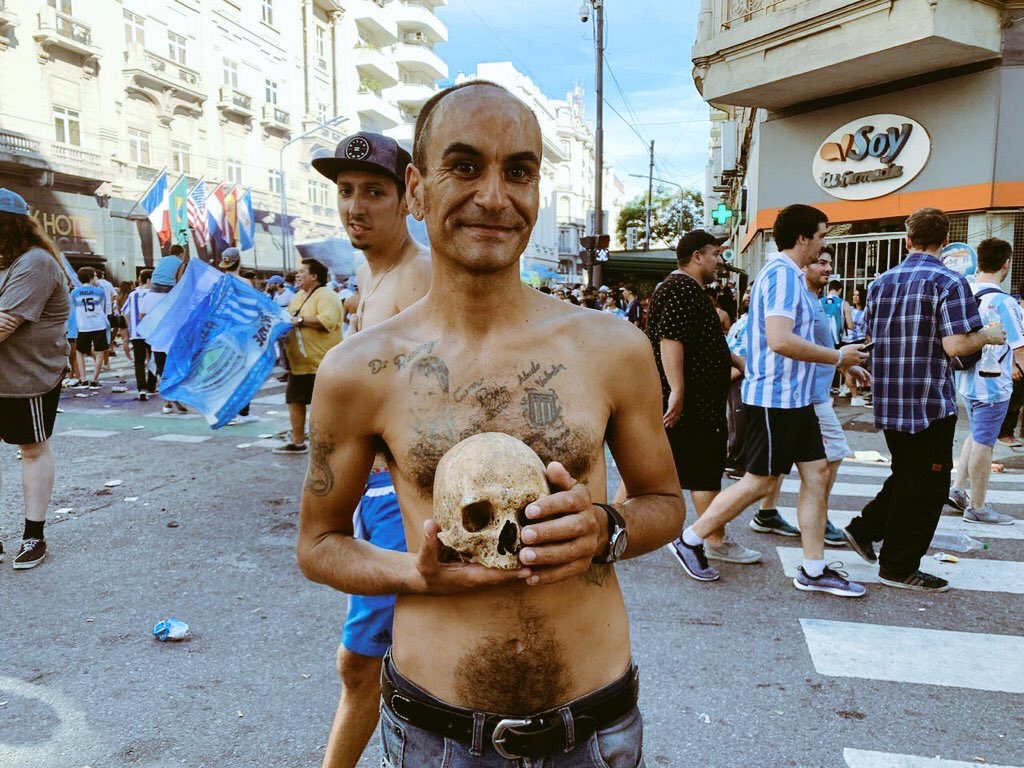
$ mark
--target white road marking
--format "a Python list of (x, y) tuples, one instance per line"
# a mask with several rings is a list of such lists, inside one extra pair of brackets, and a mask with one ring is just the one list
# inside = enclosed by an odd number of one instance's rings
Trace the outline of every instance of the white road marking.
[(285, 396), (284, 392), (255, 398), (249, 402), (254, 404), (273, 405), (285, 405)]
[(816, 672), (827, 676), (859, 678), (1024, 694), (1024, 637), (927, 629), (811, 619), (800, 619), (805, 638)]
[[(838, 482), (833, 486), (832, 497), (844, 496), (872, 498), (881, 490), (882, 485)], [(990, 488), (987, 494), (987, 500), (988, 504), (1024, 505), (1024, 490), (998, 490)], [(786, 478), (782, 485), (782, 493), (795, 493), (799, 492), (800, 482), (798, 478)]]
[[(872, 477), (884, 481), (891, 473), (891, 469), (887, 467), (842, 463), (838, 472), (838, 478), (849, 477)], [(1024, 474), (1011, 472), (991, 473), (989, 481), (990, 485), (994, 483), (999, 484), (1019, 484), (1024, 490)], [(799, 478), (798, 472), (795, 468), (788, 477)]]
[(57, 436), (64, 437), (104, 438), (119, 434), (115, 431), (79, 429), (64, 431)]
[(0, 696), (4, 699), (14, 696), (27, 700), (40, 702), (51, 710), (58, 722), (47, 742), (30, 742), (26, 747), (13, 744), (13, 734), (7, 731), (0, 741), (0, 765), (28, 768), (40, 768), (44, 766), (67, 765), (67, 754), (72, 750), (77, 757), (94, 748), (95, 736), (89, 731), (85, 714), (72, 700), (45, 686), (27, 683), (12, 677), (0, 676)]
[[(851, 749), (847, 748), (843, 752), (844, 759), (848, 768), (978, 768), (979, 763), (975, 761), (964, 761), (943, 759), (939, 757), (931, 758), (909, 755)], [(989, 768), (1016, 768), (1011, 766), (983, 763)]]
[[(922, 569), (949, 580), (954, 589), (1024, 595), (1024, 562), (974, 559), (964, 555), (956, 555), (960, 558), (958, 563), (943, 563), (927, 556), (922, 562)], [(840, 560), (843, 564), (842, 568), (852, 581), (863, 583), (880, 583), (877, 565), (868, 564), (857, 555), (848, 549), (841, 556), (839, 551), (830, 549), (826, 553), (826, 561)], [(802, 550), (798, 547), (777, 547), (777, 551), (787, 577), (795, 577), (797, 566), (802, 564)]]
[[(940, 517), (937, 530), (964, 533), (976, 539), (1024, 539), (1024, 520), (1020, 520), (1012, 525), (995, 525), (971, 523), (966, 523), (960, 515), (944, 515)], [(850, 520), (859, 515), (860, 511), (829, 510), (828, 515), (830, 521), (838, 527), (842, 528), (849, 524)], [(786, 521), (792, 525), (797, 526), (796, 508), (780, 507), (779, 512)]]
[(155, 441), (183, 443), (202, 443), (212, 438), (208, 435), (163, 434), (149, 438), (150, 440)]

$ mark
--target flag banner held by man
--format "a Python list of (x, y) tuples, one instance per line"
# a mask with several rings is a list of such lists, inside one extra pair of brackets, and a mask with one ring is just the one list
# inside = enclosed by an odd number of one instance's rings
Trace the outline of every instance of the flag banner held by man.
[(214, 429), (225, 426), (255, 395), (274, 365), (276, 344), (292, 327), (289, 315), (266, 295), (198, 260), (192, 260), (179, 284), (157, 309), (171, 305), (158, 321), (157, 335), (174, 327), (173, 341), (168, 350), (161, 387), (161, 397), (196, 407)]

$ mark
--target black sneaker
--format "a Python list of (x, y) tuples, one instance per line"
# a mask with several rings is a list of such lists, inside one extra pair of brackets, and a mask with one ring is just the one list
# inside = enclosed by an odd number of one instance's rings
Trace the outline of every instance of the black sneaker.
[(847, 526), (841, 530), (846, 541), (855, 552), (865, 561), (872, 564), (877, 563), (877, 556), (872, 542), (863, 542), (857, 539)]
[(749, 527), (753, 530), (760, 533), (776, 534), (788, 537), (797, 537), (801, 535), (799, 529), (789, 524), (781, 515), (777, 510), (759, 510), (749, 523)]
[(144, 391), (143, 392), (139, 392), (138, 396), (138, 400), (143, 402), (148, 401), (148, 393)]
[(23, 540), (18, 552), (13, 561), (13, 568), (17, 570), (33, 568), (42, 562), (46, 554), (46, 542), (41, 539), (30, 538)]
[(888, 586), (916, 591), (935, 592), (945, 592), (951, 588), (947, 580), (919, 570), (903, 578), (888, 577), (879, 571), (879, 581)]
[(290, 442), (285, 445), (273, 449), (272, 452), (278, 454), (304, 454), (308, 453), (308, 446), (304, 443), (300, 445)]

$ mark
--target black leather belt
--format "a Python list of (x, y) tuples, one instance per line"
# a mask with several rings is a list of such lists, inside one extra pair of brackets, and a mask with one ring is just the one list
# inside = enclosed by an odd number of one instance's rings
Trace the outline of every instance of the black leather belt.
[(510, 717), (452, 706), (433, 697), (403, 679), (394, 667), (389, 656), (385, 661), (381, 678), (383, 702), (397, 718), (415, 727), (477, 747), (489, 743), (499, 755), (507, 759), (532, 758), (570, 751), (587, 740), (595, 732), (608, 726), (628, 714), (637, 704), (639, 680), (638, 668), (632, 664), (622, 677), (610, 684), (566, 705), (531, 715)]

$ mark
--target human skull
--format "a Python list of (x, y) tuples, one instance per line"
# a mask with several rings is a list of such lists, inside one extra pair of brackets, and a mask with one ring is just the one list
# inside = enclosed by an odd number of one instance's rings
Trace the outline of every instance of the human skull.
[(463, 560), (490, 567), (510, 570), (522, 567), (517, 557), (521, 547), (521, 528), (526, 523), (525, 506), (550, 493), (543, 462), (531, 448), (516, 438), (504, 433), (486, 432), (466, 438), (451, 448), (441, 459), (436, 468), (433, 490), (433, 517), (441, 530), (438, 537), (442, 543), (460, 555)]

